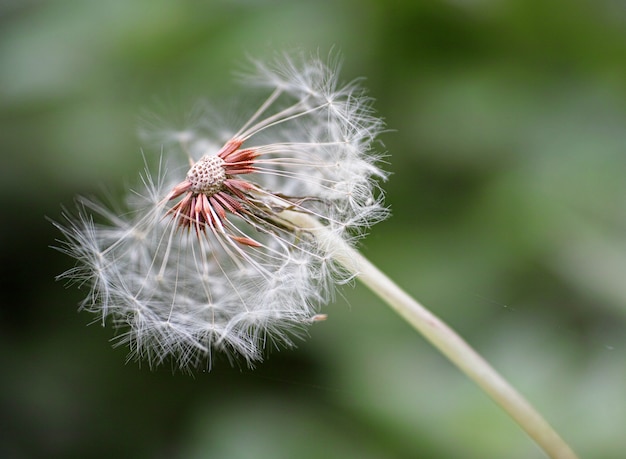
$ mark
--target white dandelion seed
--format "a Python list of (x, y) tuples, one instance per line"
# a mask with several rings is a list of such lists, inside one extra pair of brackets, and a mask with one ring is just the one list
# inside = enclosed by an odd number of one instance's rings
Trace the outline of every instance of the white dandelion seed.
[[(68, 216), (69, 225), (57, 225), (67, 238), (62, 250), (78, 260), (78, 266), (60, 276), (89, 286), (90, 292), (81, 307), (98, 314), (104, 324), (109, 321), (120, 331), (115, 340), (130, 347), (132, 358), (146, 359), (152, 367), (171, 357), (184, 370), (210, 361), (214, 349), (241, 356), (250, 363), (260, 359), (267, 347), (293, 344), (292, 338), (299, 335), (306, 326), (323, 318), (317, 308), (330, 298), (333, 284), (349, 277), (306, 231), (302, 231), (282, 216), (285, 211), (308, 214), (323, 222), (332, 234), (351, 242), (368, 227), (386, 215), (377, 181), (385, 177), (372, 145), (384, 124), (372, 114), (370, 101), (356, 83), (338, 84), (337, 67), (317, 59), (294, 59), (284, 56), (270, 66), (255, 62), (255, 72), (245, 79), (268, 93), (268, 97), (244, 124), (228, 133), (196, 113), (196, 123), (180, 131), (162, 130), (156, 133), (161, 141), (170, 140), (165, 162), (154, 177), (146, 168), (141, 189), (128, 196), (126, 212), (119, 214), (99, 203), (81, 198), (78, 219)], [(189, 157), (179, 153), (181, 145)], [(97, 215), (99, 224), (90, 216)]]

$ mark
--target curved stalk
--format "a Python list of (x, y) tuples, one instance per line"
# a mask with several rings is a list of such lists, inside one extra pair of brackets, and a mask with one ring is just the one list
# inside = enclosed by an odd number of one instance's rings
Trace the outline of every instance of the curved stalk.
[(323, 249), (334, 256), (335, 260), (375, 293), (419, 332), (436, 348), (471, 379), (513, 418), (544, 451), (551, 459), (577, 459), (576, 454), (541, 415), (520, 394), (450, 327), (405, 292), (361, 254), (342, 239), (333, 235), (327, 228), (316, 219), (306, 214), (290, 211), (283, 211), (278, 215), (298, 228), (312, 234)]

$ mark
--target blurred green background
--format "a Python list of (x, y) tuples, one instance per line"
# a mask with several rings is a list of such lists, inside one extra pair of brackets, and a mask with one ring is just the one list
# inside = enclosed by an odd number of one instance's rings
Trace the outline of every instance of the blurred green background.
[(94, 318), (75, 309), (86, 292), (66, 288), (53, 277), (73, 265), (70, 259), (48, 248), (58, 235), (44, 217), (59, 218), (62, 204), (71, 207), (74, 195), (117, 191), (137, 180), (143, 146), (148, 157), (160, 151), (137, 140), (137, 122), (142, 112), (158, 104), (182, 112), (197, 96), (223, 101), (238, 95), (231, 72), (241, 68), (247, 54), (258, 57), (294, 47), (325, 53), (333, 47), (344, 56), (343, 79), (363, 77), (391, 131), (383, 137), (393, 175), (385, 189), (394, 217), (374, 228), (362, 247), (365, 254), (459, 332), (530, 400), (583, 458), (622, 459), (626, 446), (626, 8), (622, 1), (524, 0), (405, 0), (210, 1), (124, 0), (5, 0), (0, 3), (0, 197), (2, 210), (0, 283), (0, 457), (13, 458), (131, 457), (136, 458), (540, 458), (544, 455), (502, 411), (381, 302), (361, 286), (343, 287), (336, 303), (324, 308), (330, 319), (313, 327), (298, 349), (275, 352), (254, 371), (219, 361), (212, 372), (185, 375), (125, 362), (126, 349), (110, 349), (111, 330), (89, 324)]

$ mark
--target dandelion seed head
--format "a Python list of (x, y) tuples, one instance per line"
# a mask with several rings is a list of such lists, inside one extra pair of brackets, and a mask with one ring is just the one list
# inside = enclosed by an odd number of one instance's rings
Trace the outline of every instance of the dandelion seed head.
[(254, 71), (244, 77), (247, 84), (266, 94), (263, 102), (249, 113), (244, 124), (228, 126), (216, 118), (218, 110), (194, 107), (188, 125), (170, 128), (154, 124), (143, 132), (162, 145), (162, 156), (156, 168), (147, 162), (139, 187), (129, 192), (123, 206), (114, 207), (92, 200), (80, 199), (76, 216), (65, 215), (66, 224), (55, 223), (66, 238), (59, 249), (77, 260), (75, 266), (60, 277), (90, 288), (81, 306), (118, 330), (114, 343), (130, 348), (129, 359), (146, 360), (151, 367), (170, 361), (183, 371), (212, 364), (214, 352), (222, 352), (230, 359), (240, 355), (248, 365), (261, 359), (268, 348), (293, 346), (311, 324), (323, 320), (318, 308), (332, 298), (335, 284), (351, 280), (338, 266), (328, 245), (281, 216), (286, 211), (310, 215), (325, 225), (332, 236), (354, 243), (371, 225), (387, 216), (378, 182), (387, 176), (379, 167), (381, 157), (373, 145), (384, 124), (373, 113), (370, 100), (356, 82), (339, 84), (337, 62), (303, 55), (282, 55), (272, 62), (253, 61)]

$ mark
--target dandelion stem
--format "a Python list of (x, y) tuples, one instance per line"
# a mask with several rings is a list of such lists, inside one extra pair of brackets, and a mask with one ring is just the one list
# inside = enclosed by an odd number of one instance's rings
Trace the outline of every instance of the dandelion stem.
[(339, 237), (335, 237), (328, 229), (315, 218), (305, 214), (291, 211), (282, 211), (280, 216), (303, 230), (311, 233), (324, 250), (333, 255), (334, 259), (381, 298), (472, 380), (512, 417), (543, 450), (550, 457), (556, 459), (577, 459), (576, 455), (569, 446), (537, 411), (496, 371), (452, 329), (404, 291), (356, 250)]

